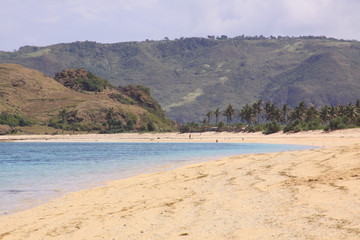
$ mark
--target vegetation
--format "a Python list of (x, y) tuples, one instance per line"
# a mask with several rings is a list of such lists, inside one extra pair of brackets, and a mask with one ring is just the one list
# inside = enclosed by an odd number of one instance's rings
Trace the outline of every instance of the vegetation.
[(105, 87), (109, 84), (106, 80), (100, 78), (93, 74), (89, 72), (87, 75), (87, 78), (78, 78), (74, 80), (75, 84), (79, 84), (83, 85), (83, 89), (87, 91), (90, 91), (99, 92), (103, 91)]
[(67, 130), (68, 131), (82, 131), (86, 130), (84, 126), (80, 124), (83, 119), (81, 119), (78, 115), (78, 111), (76, 110), (67, 111), (66, 109), (61, 109), (63, 110), (60, 110), (58, 115), (51, 119), (48, 125), (57, 129)]
[(79, 68), (81, 69), (66, 69), (61, 72), (55, 74), (55, 79), (63, 85), (74, 90), (80, 91), (101, 92), (107, 87), (113, 87), (107, 80), (103, 79), (96, 75), (90, 72), (89, 72), (83, 68)]
[(30, 120), (20, 115), (16, 114), (11, 114), (7, 112), (1, 112), (0, 115), (0, 124), (5, 125), (7, 125), (11, 127), (22, 126), (29, 126), (33, 125), (33, 121)]
[(168, 119), (158, 103), (151, 97), (149, 88), (135, 85), (116, 88), (108, 84), (106, 80), (102, 80), (93, 74), (84, 69), (67, 69), (57, 74), (57, 81), (37, 71), (14, 64), (0, 64), (0, 107), (1, 111), (0, 118), (0, 134), (19, 132), (32, 134), (41, 133), (55, 134), (60, 133), (83, 132), (105, 133), (157, 131), (170, 131), (176, 129), (176, 124)]
[[(292, 109), (286, 103), (279, 107), (267, 100), (264, 105), (262, 100), (257, 100), (251, 105), (247, 104), (238, 110), (234, 109), (231, 104), (222, 112), (226, 119), (227, 125), (221, 120), (218, 124), (218, 120), (211, 122), (212, 111), (208, 112), (201, 125), (193, 122), (180, 126), (180, 132), (200, 132), (212, 130), (219, 131), (229, 131), (240, 132), (238, 131), (254, 132), (261, 131), (265, 134), (270, 134), (278, 132), (282, 130), (285, 132), (295, 132), (321, 129), (328, 131), (347, 128), (360, 127), (360, 100), (358, 99), (355, 104), (350, 102), (346, 105), (339, 104), (336, 106), (330, 106), (326, 105), (321, 107), (311, 106), (307, 106), (303, 101), (299, 102), (297, 106)], [(234, 116), (237, 116), (235, 124), (231, 124)], [(214, 112), (220, 112), (219, 107)]]
[[(354, 102), (360, 95), (360, 43), (356, 41), (345, 41), (321, 36), (291, 37), (238, 36), (231, 38), (224, 35), (204, 38), (182, 38), (171, 40), (132, 42), (109, 44), (102, 44), (88, 41), (54, 45), (45, 47), (23, 47), (13, 52), (0, 52), (0, 62), (13, 62), (39, 70), (50, 77), (65, 68), (85, 68), (116, 86), (141, 85), (151, 88), (152, 94), (165, 111), (168, 117), (182, 123), (191, 122), (200, 122), (209, 111), (215, 111), (214, 106), (225, 109), (230, 102), (233, 106), (243, 106), (247, 103), (255, 103), (257, 99), (269, 100), (278, 107), (286, 103), (294, 109), (301, 100), (309, 106), (333, 106), (340, 103), (345, 105), (349, 102)], [(95, 81), (88, 84), (79, 80), (85, 87), (86, 91), (100, 91), (104, 85)], [(251, 123), (264, 121), (256, 116), (252, 119), (248, 119)]]

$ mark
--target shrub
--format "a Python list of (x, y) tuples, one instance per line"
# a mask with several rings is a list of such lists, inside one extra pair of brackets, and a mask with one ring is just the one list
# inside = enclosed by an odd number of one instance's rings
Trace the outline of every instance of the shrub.
[(151, 132), (154, 131), (158, 130), (157, 129), (157, 127), (153, 122), (149, 122), (147, 125), (147, 130)]
[(89, 72), (87, 75), (87, 78), (78, 78), (73, 81), (77, 84), (81, 84), (82, 85), (84, 90), (89, 91), (99, 92), (103, 91), (106, 86), (109, 85), (108, 81), (100, 78), (93, 74)]
[(308, 130), (308, 124), (298, 119), (293, 121), (292, 121), (287, 124), (284, 129), (284, 133), (289, 132), (298, 132)]
[(249, 125), (246, 129), (247, 132), (257, 132), (262, 131), (264, 130), (263, 125), (259, 124), (255, 124), (257, 125)]
[(268, 123), (266, 124), (264, 128), (264, 132), (263, 133), (267, 135), (268, 134), (270, 134), (278, 132), (281, 130), (281, 125), (276, 121), (272, 121), (274, 122)]
[(319, 119), (314, 119), (316, 120), (313, 120), (308, 123), (307, 130), (315, 130), (322, 129), (322, 127), (321, 123)]
[(134, 130), (135, 126), (134, 127), (134, 122), (132, 120), (128, 120), (125, 127), (124, 127), (126, 131), (130, 131)]
[(220, 121), (217, 126), (220, 128), (224, 127), (227, 125), (222, 121)]
[(344, 120), (345, 122), (348, 120), (343, 118), (337, 117), (339, 118), (337, 118), (330, 120), (329, 124), (325, 129), (326, 131), (333, 130), (344, 129), (346, 128), (346, 124), (345, 125)]
[(30, 120), (22, 116), (15, 114), (10, 114), (6, 112), (2, 112), (0, 115), (0, 124), (7, 125), (12, 127), (21, 126), (29, 126), (33, 125), (33, 122)]

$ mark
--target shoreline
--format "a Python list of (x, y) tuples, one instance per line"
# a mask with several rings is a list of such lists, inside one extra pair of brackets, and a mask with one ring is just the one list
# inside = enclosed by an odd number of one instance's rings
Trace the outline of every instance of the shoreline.
[[(229, 238), (242, 239), (250, 239), (272, 235), (281, 238), (307, 239), (316, 238), (336, 239), (340, 238), (355, 239), (360, 233), (360, 203), (359, 196), (360, 184), (360, 128), (326, 133), (316, 131), (286, 135), (281, 133), (267, 136), (255, 133), (213, 133), (191, 134), (191, 140), (188, 134), (169, 133), (97, 135), (13, 136), (0, 136), (0, 140), (6, 141), (57, 142), (99, 141), (118, 142), (132, 141), (153, 142), (212, 142), (275, 143), (319, 146), (324, 148), (300, 151), (234, 156), (219, 160), (188, 164), (169, 170), (147, 173), (124, 179), (112, 181), (106, 185), (68, 194), (62, 197), (28, 210), (0, 217), (0, 239), (84, 239), (96, 239), (97, 235), (113, 239), (124, 239), (119, 236), (126, 236), (130, 239), (175, 239), (182, 237), (192, 239), (225, 239)], [(314, 233), (311, 229), (319, 230)]]
[[(152, 165), (142, 169), (127, 171), (116, 174), (112, 173), (113, 177), (105, 177), (101, 175), (100, 179), (95, 181), (83, 182), (82, 188), (75, 185), (70, 188), (73, 190), (66, 190), (63, 188), (56, 188), (53, 190), (44, 190), (50, 194), (39, 196), (35, 198), (27, 196), (26, 201), (24, 199), (23, 206), (18, 203), (14, 204), (18, 207), (12, 207), (9, 209), (0, 212), (0, 216), (10, 215), (19, 212), (27, 210), (49, 202), (54, 199), (63, 197), (74, 192), (89, 190), (96, 187), (104, 186), (111, 182), (137, 176), (139, 175), (153, 173), (170, 171), (180, 167), (210, 161), (214, 161), (233, 156), (247, 155), (252, 153), (229, 154), (227, 153), (222, 156), (216, 157), (215, 156), (199, 157), (192, 159), (183, 160), (175, 162)], [(6, 142), (45, 143), (81, 143), (85, 142), (90, 143), (128, 143), (129, 139), (121, 142), (110, 139), (110, 141), (98, 141), (98, 139), (91, 136), (85, 135), (81, 137), (86, 141), (81, 140), (73, 141), (80, 136), (74, 135), (60, 135), (61, 138), (54, 139), (51, 141), (46, 141), (46, 136), (38, 135), (35, 141), (33, 136), (19, 136), (20, 139)], [(186, 143), (205, 143), (193, 138), (193, 142), (186, 141)], [(308, 145), (299, 145), (299, 149), (302, 146), (307, 149), (315, 149)], [(281, 150), (284, 151), (300, 151), (304, 149), (292, 150), (288, 150)], [(155, 142), (158, 143), (170, 143), (169, 141)], [(185, 143), (180, 141), (177, 142), (171, 141), (171, 143)], [(156, 143), (152, 141), (148, 141), (144, 143)], [(215, 143), (207, 139), (206, 142)], [(248, 143), (240, 142), (240, 144), (252, 144)], [(278, 152), (276, 151), (271, 151), (268, 153), (274, 152)], [(138, 141), (134, 143), (141, 143)], [(261, 154), (260, 152), (255, 154)]]
[(261, 132), (251, 133), (215, 132), (193, 133), (179, 133), (175, 132), (165, 133), (129, 133), (107, 134), (78, 134), (56, 135), (0, 135), (0, 142), (191, 142), (200, 142), (209, 143), (217, 141), (223, 143), (271, 143), (304, 145), (329, 146), (337, 145), (340, 143), (332, 141), (342, 139), (343, 144), (351, 143), (354, 138), (356, 139), (360, 134), (360, 128), (356, 128), (352, 129), (339, 130), (331, 132), (324, 132), (320, 130), (301, 132), (297, 133), (285, 134), (281, 132), (264, 136)]

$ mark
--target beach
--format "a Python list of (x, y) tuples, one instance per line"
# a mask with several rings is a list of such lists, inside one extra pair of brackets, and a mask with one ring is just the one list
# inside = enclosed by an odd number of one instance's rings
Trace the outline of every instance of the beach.
[(309, 150), (235, 156), (217, 160), (192, 164), (166, 171), (149, 173), (111, 182), (104, 186), (72, 193), (34, 208), (8, 215), (0, 216), (0, 240), (15, 239), (155, 239), (360, 239), (360, 129), (351, 129), (325, 133), (318, 131), (313, 131), (290, 134), (279, 133), (265, 136), (260, 133), (193, 133), (189, 134), (169, 133), (159, 133), (98, 135), (94, 134), (80, 135), (0, 136), (0, 141), (107, 142), (202, 142), (269, 143), (311, 145), (314, 149)]

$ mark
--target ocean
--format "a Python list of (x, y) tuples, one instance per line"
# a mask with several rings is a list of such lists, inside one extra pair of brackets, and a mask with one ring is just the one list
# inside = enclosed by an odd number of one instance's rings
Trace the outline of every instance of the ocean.
[(106, 184), (110, 180), (120, 179), (148, 172), (168, 170), (175, 167), (190, 163), (218, 159), (229, 156), (253, 153), (262, 153), (309, 149), (313, 146), (266, 144), (234, 143), (102, 143), (98, 142), (94, 143), (24, 143), (0, 142), (0, 215), (7, 214), (36, 206), (53, 198), (60, 197), (67, 193)]

